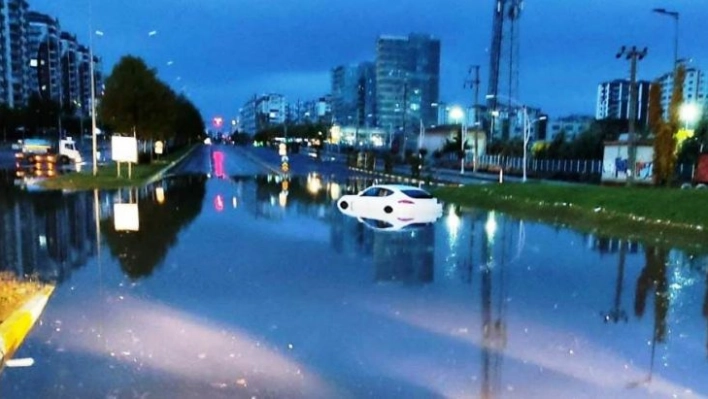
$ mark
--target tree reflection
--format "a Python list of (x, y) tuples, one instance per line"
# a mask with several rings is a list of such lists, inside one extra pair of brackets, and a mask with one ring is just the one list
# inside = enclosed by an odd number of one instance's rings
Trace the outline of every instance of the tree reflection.
[(661, 247), (646, 246), (645, 251), (646, 263), (638, 279), (637, 283), (634, 308), (636, 316), (641, 318), (644, 314), (646, 306), (646, 302), (650, 291), (654, 290), (654, 314), (655, 318), (654, 331), (654, 339), (658, 342), (665, 342), (667, 324), (666, 320), (669, 306), (668, 283), (666, 272), (666, 262), (668, 254), (668, 250)]
[(160, 264), (169, 250), (177, 241), (177, 235), (181, 229), (187, 226), (201, 211), (206, 191), (206, 176), (191, 176), (167, 181), (167, 187), (163, 204), (151, 199), (143, 198), (139, 201), (140, 230), (136, 232), (118, 232), (114, 230), (113, 222), (109, 219), (101, 222), (101, 230), (112, 256), (118, 259), (124, 273), (132, 279), (138, 279), (151, 275), (156, 266)]
[(667, 324), (667, 317), (669, 304), (668, 283), (666, 272), (666, 264), (668, 256), (668, 250), (664, 248), (658, 247), (646, 246), (645, 251), (646, 263), (640, 274), (637, 283), (634, 307), (636, 316), (642, 318), (646, 307), (646, 301), (650, 291), (654, 289), (654, 323), (651, 344), (651, 351), (649, 372), (645, 379), (628, 384), (628, 387), (633, 388), (643, 383), (647, 383), (652, 380), (655, 360), (656, 344), (665, 342), (666, 338)]

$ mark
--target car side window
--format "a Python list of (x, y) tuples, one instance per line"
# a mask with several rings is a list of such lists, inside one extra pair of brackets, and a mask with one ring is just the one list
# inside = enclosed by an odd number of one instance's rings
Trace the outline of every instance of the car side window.
[(369, 197), (378, 196), (379, 189), (377, 188), (370, 188), (362, 192), (361, 196), (364, 197)]
[(383, 197), (385, 197), (393, 194), (393, 191), (386, 189), (382, 189), (384, 188), (380, 189), (379, 188), (378, 196)]

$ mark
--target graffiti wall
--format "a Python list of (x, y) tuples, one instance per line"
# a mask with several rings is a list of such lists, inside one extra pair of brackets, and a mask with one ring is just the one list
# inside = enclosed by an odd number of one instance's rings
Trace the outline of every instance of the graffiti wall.
[(624, 141), (618, 142), (609, 142), (605, 143), (603, 162), (602, 178), (602, 182), (618, 183), (625, 182), (628, 176), (633, 175), (636, 182), (652, 183), (653, 169), (653, 148), (650, 143), (642, 142), (638, 143), (636, 147), (636, 159), (634, 165), (630, 165), (628, 153), (628, 143)]

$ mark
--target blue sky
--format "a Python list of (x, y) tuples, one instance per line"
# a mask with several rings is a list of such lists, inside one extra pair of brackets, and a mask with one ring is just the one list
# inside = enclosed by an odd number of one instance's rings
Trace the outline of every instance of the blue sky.
[[(441, 40), (441, 101), (463, 104), (473, 102), (472, 90), (463, 88), (469, 65), (481, 64), (481, 94), (486, 91), (493, 0), (384, 1), (376, 0), (300, 0), (296, 2), (269, 0), (125, 0), (118, 2), (103, 0), (30, 0), (31, 9), (58, 17), (64, 30), (77, 34), (81, 41), (89, 43), (90, 24), (105, 35), (94, 38), (94, 51), (104, 58), (106, 73), (123, 54), (139, 55), (157, 69), (161, 78), (177, 91), (183, 91), (200, 108), (206, 121), (217, 115), (233, 118), (243, 103), (255, 93), (282, 92), (292, 101), (313, 99), (329, 92), (331, 67), (374, 59), (376, 37), (381, 34), (406, 35), (411, 32), (430, 33)], [(520, 24), (521, 41), (519, 102), (542, 108), (554, 117), (573, 113), (594, 114), (597, 85), (600, 81), (629, 76), (629, 62), (615, 59), (616, 51), (623, 45), (649, 47), (649, 54), (639, 65), (638, 78), (652, 79), (670, 69), (673, 57), (673, 19), (650, 12), (652, 8), (659, 7), (680, 12), (679, 57), (692, 58), (695, 66), (708, 69), (708, 43), (700, 32), (708, 15), (708, 3), (704, 0), (526, 0)]]

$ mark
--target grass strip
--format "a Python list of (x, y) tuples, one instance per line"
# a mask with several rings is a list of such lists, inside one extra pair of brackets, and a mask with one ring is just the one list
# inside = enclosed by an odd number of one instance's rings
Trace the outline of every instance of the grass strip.
[(505, 184), (471, 185), (460, 187), (448, 187), (439, 189), (434, 192), (440, 199), (466, 207), (498, 210), (515, 217), (563, 225), (582, 231), (597, 234), (631, 239), (646, 243), (665, 244), (693, 252), (708, 252), (708, 190), (685, 190), (649, 187), (625, 187), (578, 185), (564, 185), (537, 183)]
[(137, 187), (143, 185), (153, 176), (188, 152), (193, 147), (186, 147), (165, 156), (148, 164), (144, 164), (132, 165), (131, 178), (128, 177), (128, 166), (124, 164), (121, 165), (121, 174), (119, 178), (117, 171), (117, 167), (115, 163), (98, 166), (96, 176), (94, 176), (90, 167), (85, 171), (60, 175), (53, 178), (47, 179), (40, 183), (43, 188), (48, 189), (75, 190), (108, 189), (113, 189), (125, 187)]
[(43, 288), (41, 283), (34, 281), (23, 281), (19, 280), (10, 273), (0, 273), (0, 323), (7, 319), (12, 313)]

